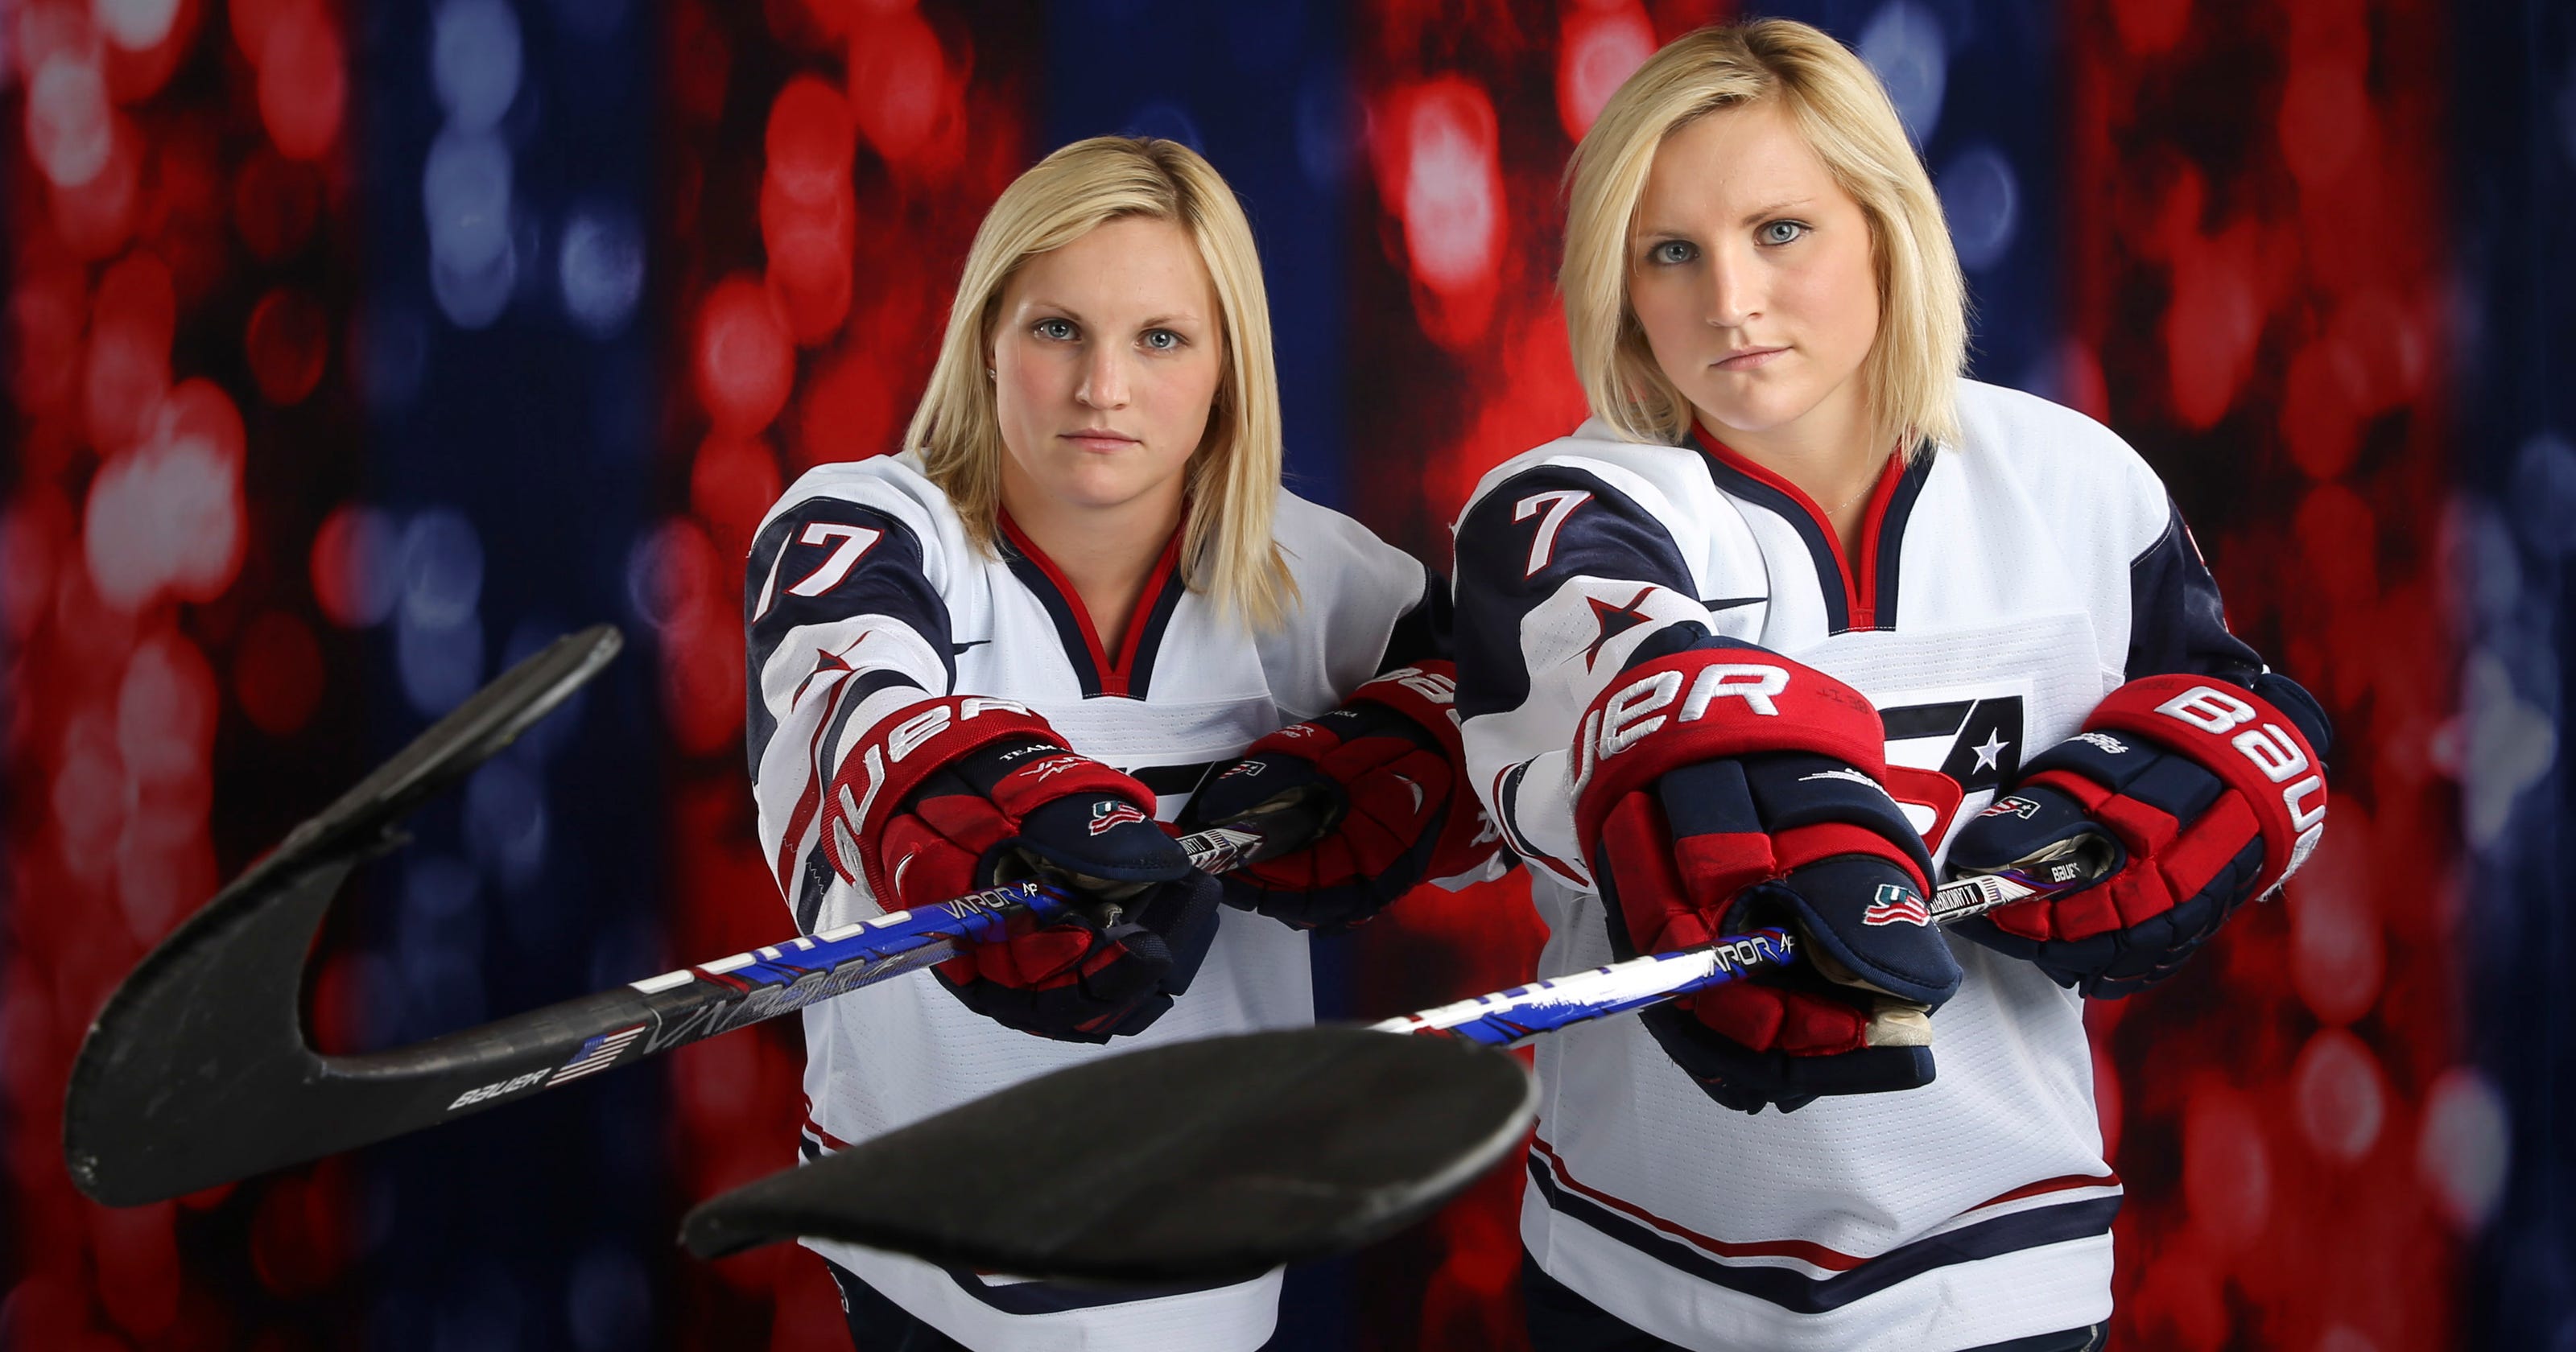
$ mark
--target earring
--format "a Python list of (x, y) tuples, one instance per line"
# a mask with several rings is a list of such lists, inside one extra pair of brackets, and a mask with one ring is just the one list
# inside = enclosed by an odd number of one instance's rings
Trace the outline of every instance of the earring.
[(997, 379), (996, 368), (988, 366), (987, 371), (988, 380)]

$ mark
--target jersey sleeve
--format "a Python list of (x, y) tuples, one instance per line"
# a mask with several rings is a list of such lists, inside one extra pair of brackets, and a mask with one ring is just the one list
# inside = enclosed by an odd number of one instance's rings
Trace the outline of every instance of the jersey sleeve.
[(747, 738), (763, 857), (803, 929), (814, 928), (826, 894), (841, 877), (820, 847), (826, 814), (824, 800), (844, 756), (884, 720), (917, 702), (951, 693), (955, 675), (949, 611), (931, 577), (921, 523), (893, 505), (828, 495), (808, 497), (772, 514), (755, 535), (746, 576)]
[(2167, 497), (2164, 529), (2130, 564), (2131, 640), (2124, 672), (2129, 679), (2161, 674), (2213, 675), (2248, 688), (2264, 666), (2252, 648), (2228, 630), (2220, 593), (2177, 508)]
[(1725, 640), (1716, 618), (1700, 599), (1703, 580), (1694, 576), (1665, 521), (1676, 507), (1646, 480), (1612, 466), (1544, 462), (1503, 479), (1470, 503), (1458, 526), (1455, 630), (1462, 726), (1470, 778), (1511, 850), (1576, 887), (1589, 887), (1588, 855), (1576, 837), (1570, 749), (1581, 713), (1624, 669), (1643, 661)]
[(2163, 529), (2130, 561), (2130, 642), (2123, 673), (2126, 680), (2172, 674), (2217, 678), (2256, 693), (2289, 711), (2321, 755), (2331, 743), (2331, 726), (2318, 700), (2291, 677), (2270, 669), (2253, 648), (2229, 630), (2220, 592), (2178, 508), (2148, 472), (2151, 491), (2165, 502)]
[(1388, 544), (1354, 519), (1283, 492), (1274, 528), (1300, 597), (1285, 624), (1256, 636), (1262, 664), (1283, 724), (1310, 719), (1340, 705), (1358, 687), (1382, 673), (1426, 659), (1450, 657), (1451, 630), (1446, 582), (1408, 553)]

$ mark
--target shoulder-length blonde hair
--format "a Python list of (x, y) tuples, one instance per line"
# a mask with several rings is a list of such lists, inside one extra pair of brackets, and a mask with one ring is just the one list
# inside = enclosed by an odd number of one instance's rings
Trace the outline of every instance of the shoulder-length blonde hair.
[(947, 493), (974, 544), (990, 553), (998, 533), (1004, 448), (987, 365), (1003, 290), (1027, 258), (1064, 246), (1112, 219), (1143, 217), (1174, 222), (1190, 234), (1214, 285), (1223, 332), (1223, 372), (1204, 438), (1185, 468), (1188, 504), (1181, 558), (1186, 583), (1256, 629), (1276, 628), (1296, 599), (1296, 587), (1271, 532), (1283, 462), (1283, 434), (1266, 296), (1249, 224), (1232, 190), (1202, 156), (1175, 141), (1099, 136), (1064, 146), (1018, 177), (1000, 196), (980, 226), (967, 258), (939, 355), (904, 442), (922, 453), (927, 476)]
[(1860, 59), (1818, 28), (1778, 19), (1690, 32), (1657, 52), (1616, 91), (1578, 147), (1568, 169), (1569, 214), (1560, 280), (1574, 361), (1593, 412), (1634, 441), (1680, 441), (1694, 416), (1691, 405), (1657, 366), (1627, 292), (1631, 229), (1656, 152), (1674, 130), (1710, 112), (1776, 100), (1869, 222), (1881, 317), (1877, 337), (1861, 368), (1864, 395), (1881, 435), (1912, 457), (1926, 443), (1957, 443), (1956, 380), (1964, 369), (1967, 324), (1964, 282), (1936, 193), (1883, 86)]

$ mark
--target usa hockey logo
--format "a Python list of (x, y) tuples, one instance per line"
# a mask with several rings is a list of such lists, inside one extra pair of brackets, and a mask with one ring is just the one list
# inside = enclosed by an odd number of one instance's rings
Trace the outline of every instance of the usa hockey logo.
[(2025, 820), (2032, 818), (2041, 807), (2037, 801), (2018, 795), (2011, 795), (1999, 800), (1979, 815), (1983, 817), (2009, 816)]
[(2085, 742), (2108, 754), (2115, 755), (2127, 755), (2131, 749), (2123, 742), (2109, 734), (2098, 732), (2085, 732), (2077, 735), (2073, 740)]
[(1912, 889), (1898, 884), (1882, 884), (1876, 890), (1874, 902), (1864, 911), (1863, 920), (1865, 925), (1880, 926), (1901, 923), (1927, 927), (1932, 919), (1923, 898)]
[(1131, 804), (1117, 800), (1103, 800), (1095, 803), (1089, 829), (1089, 835), (1098, 836), (1119, 825), (1133, 823), (1143, 823), (1149, 820), (1143, 812)]

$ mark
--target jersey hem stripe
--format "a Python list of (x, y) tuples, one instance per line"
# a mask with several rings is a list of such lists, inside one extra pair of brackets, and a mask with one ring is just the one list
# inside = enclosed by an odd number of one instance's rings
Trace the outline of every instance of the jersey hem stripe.
[[(1940, 1268), (2107, 1233), (2119, 1208), (2121, 1197), (2098, 1195), (2019, 1211), (1936, 1232), (1869, 1259), (1858, 1259), (1803, 1240), (1737, 1245), (1708, 1239), (1624, 1201), (1558, 1177), (1562, 1166), (1542, 1144), (1524, 1157), (1528, 1172), (1548, 1208), (1677, 1271), (1803, 1315), (1829, 1312)], [(1830, 1272), (1821, 1278), (1775, 1263), (1784, 1259)], [(1704, 1251), (1700, 1245), (1744, 1255), (1732, 1263)], [(1819, 1262), (1804, 1253), (1824, 1254), (1833, 1262)], [(2084, 1186), (2101, 1186), (2101, 1179), (2085, 1179)]]

